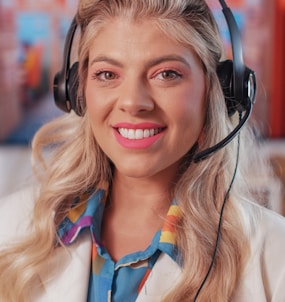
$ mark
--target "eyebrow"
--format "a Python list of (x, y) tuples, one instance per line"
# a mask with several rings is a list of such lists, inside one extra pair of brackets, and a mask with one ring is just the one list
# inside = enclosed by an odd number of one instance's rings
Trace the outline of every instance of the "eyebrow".
[(165, 62), (172, 61), (177, 61), (182, 63), (190, 67), (190, 65), (188, 61), (183, 57), (178, 55), (167, 55), (165, 56), (159, 57), (149, 61), (147, 64), (148, 67), (152, 67), (156, 65), (158, 65)]
[(109, 63), (116, 66), (121, 67), (123, 67), (123, 64), (116, 60), (112, 58), (105, 56), (100, 56), (96, 57), (92, 60), (90, 64), (91, 66), (95, 63), (100, 62), (104, 62)]
[[(155, 58), (147, 62), (146, 66), (149, 68), (160, 64), (165, 62), (172, 61), (176, 61), (180, 62), (184, 64), (190, 68), (190, 64), (189, 63), (184, 57), (177, 55), (167, 55), (156, 58)], [(109, 63), (112, 65), (120, 67), (123, 67), (123, 64), (117, 60), (107, 56), (102, 55), (102, 56), (95, 57), (91, 62), (90, 64), (91, 66), (95, 63), (100, 62), (104, 62)]]

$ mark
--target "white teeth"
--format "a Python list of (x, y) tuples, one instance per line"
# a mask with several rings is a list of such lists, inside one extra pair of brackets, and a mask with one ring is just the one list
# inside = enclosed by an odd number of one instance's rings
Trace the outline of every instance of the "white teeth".
[(150, 130), (146, 129), (145, 129), (143, 133), (143, 137), (145, 137), (146, 138), (150, 136)]
[(135, 130), (134, 129), (130, 129), (127, 133), (127, 138), (130, 139), (134, 139), (135, 137)]
[(135, 138), (138, 139), (142, 139), (144, 136), (144, 131), (141, 129), (137, 129), (135, 132)]
[(118, 128), (118, 132), (121, 133), (119, 134), (125, 138), (132, 139), (141, 139), (153, 136), (161, 132), (161, 128), (151, 129), (132, 129), (122, 128)]

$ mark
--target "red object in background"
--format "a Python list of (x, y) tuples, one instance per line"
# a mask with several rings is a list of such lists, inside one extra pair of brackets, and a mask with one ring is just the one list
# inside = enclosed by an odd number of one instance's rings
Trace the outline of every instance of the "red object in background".
[(285, 78), (284, 74), (285, 70), (285, 55), (284, 57), (285, 49), (285, 0), (276, 0), (274, 9), (275, 9), (274, 14), (275, 15), (274, 22), (274, 44), (272, 56), (273, 56), (272, 79), (271, 87), (272, 92), (271, 97), (270, 124), (271, 127), (270, 136), (274, 138), (278, 138), (285, 137), (285, 99)]
[(229, 7), (232, 8), (239, 8), (239, 9), (245, 5), (244, 0), (227, 0), (226, 2)]
[(57, 0), (58, 4), (64, 7), (66, 3), (65, 2), (67, 1), (63, 0)]

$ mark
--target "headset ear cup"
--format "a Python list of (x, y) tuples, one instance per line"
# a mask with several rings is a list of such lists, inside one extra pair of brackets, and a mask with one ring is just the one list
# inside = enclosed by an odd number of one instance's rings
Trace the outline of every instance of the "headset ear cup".
[(239, 106), (238, 107), (237, 101), (234, 96), (233, 87), (233, 63), (230, 59), (225, 61), (221, 61), (218, 66), (217, 69), (217, 73), (223, 92), (228, 113), (229, 116), (232, 116), (237, 110)]
[(66, 82), (65, 77), (62, 71), (61, 71), (57, 73), (56, 74), (54, 78), (53, 89), (54, 99), (56, 104), (58, 108), (65, 112), (70, 112), (70, 106), (66, 100), (67, 99), (66, 90)]

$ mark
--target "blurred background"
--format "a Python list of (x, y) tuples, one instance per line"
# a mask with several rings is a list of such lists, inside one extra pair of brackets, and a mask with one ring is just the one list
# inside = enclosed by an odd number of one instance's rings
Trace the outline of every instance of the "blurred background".
[[(60, 110), (55, 106), (52, 95), (52, 86), (54, 74), (60, 69), (65, 36), (71, 21), (76, 11), (78, 0), (0, 0), (0, 113), (0, 197), (18, 189), (33, 182), (30, 161), (30, 145), (32, 137), (39, 127), (51, 119), (61, 114)], [(246, 64), (256, 72), (258, 84), (257, 100), (253, 110), (251, 121), (259, 133), (260, 138), (266, 142), (264, 150), (272, 162), (276, 175), (267, 180), (259, 180), (263, 186), (273, 194), (276, 201), (275, 207), (277, 211), (284, 212), (283, 205), (284, 193), (281, 188), (284, 180), (285, 145), (284, 141), (285, 137), (285, 102), (281, 100), (285, 94), (285, 78), (283, 72), (285, 68), (285, 0), (227, 0), (227, 4), (231, 7), (240, 28), (243, 42), (244, 56)], [(228, 57), (231, 57), (231, 51), (229, 34), (218, 0), (208, 0), (219, 25)]]

